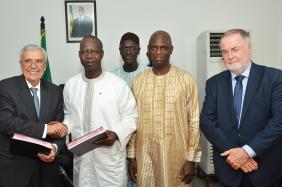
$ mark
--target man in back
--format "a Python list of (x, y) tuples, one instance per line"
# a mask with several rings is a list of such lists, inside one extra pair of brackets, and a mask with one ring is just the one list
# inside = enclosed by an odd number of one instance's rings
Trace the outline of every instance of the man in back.
[[(140, 52), (140, 50), (139, 37), (135, 34), (130, 32), (126, 32), (121, 38), (119, 48), (120, 54), (124, 63), (123, 66), (121, 66), (113, 70), (112, 72), (124, 80), (125, 80), (128, 86), (131, 87), (132, 81), (135, 75), (148, 68), (147, 66), (142, 64), (138, 63), (137, 59)], [(128, 176), (128, 187), (134, 187), (134, 184), (130, 178), (129, 174)]]
[(128, 86), (131, 87), (133, 77), (142, 71), (148, 68), (145, 64), (138, 63), (137, 58), (139, 54), (140, 50), (139, 42), (139, 38), (136, 34), (129, 32), (123, 35), (120, 41), (120, 45), (119, 48), (120, 54), (124, 63), (123, 66), (117, 68), (112, 71), (115, 74), (120, 77), (127, 82)]

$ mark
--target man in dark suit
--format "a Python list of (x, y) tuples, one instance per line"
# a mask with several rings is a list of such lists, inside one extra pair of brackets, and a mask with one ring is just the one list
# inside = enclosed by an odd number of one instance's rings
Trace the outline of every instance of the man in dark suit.
[[(22, 75), (9, 78), (0, 82), (0, 166), (1, 170), (0, 175), (0, 187), (24, 187), (29, 186), (34, 187), (43, 186), (54, 187), (60, 186), (59, 181), (58, 169), (54, 160), (57, 154), (63, 145), (65, 141), (64, 137), (67, 132), (67, 128), (61, 122), (64, 116), (63, 109), (62, 89), (41, 79), (45, 70), (46, 66), (45, 62), (47, 57), (44, 49), (32, 44), (24, 47), (21, 52), (20, 57), (20, 63)], [(10, 153), (10, 140), (14, 133), (18, 133), (44, 140), (54, 143), (52, 149), (49, 153), (38, 153), (36, 158), (20, 156)]]
[(85, 15), (85, 11), (83, 6), (79, 6), (78, 9), (78, 11), (79, 17), (73, 20), (72, 27), (72, 31), (71, 36), (74, 37), (84, 37), (92, 34), (93, 30), (93, 21), (89, 16)]
[(206, 82), (206, 94), (200, 118), (200, 127), (204, 134), (211, 143), (214, 149), (213, 156), (214, 160), (215, 172), (219, 180), (221, 187), (279, 187), (278, 181), (282, 174), (282, 161), (281, 157), (282, 153), (282, 74), (280, 70), (255, 64), (251, 61), (252, 47), (248, 32), (240, 29), (234, 29), (226, 32), (221, 39), (220, 46), (224, 63), (228, 70), (215, 75)]

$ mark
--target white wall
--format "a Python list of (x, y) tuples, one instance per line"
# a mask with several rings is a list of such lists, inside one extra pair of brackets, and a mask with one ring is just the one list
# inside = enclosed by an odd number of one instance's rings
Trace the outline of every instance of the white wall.
[[(143, 63), (148, 63), (146, 56), (146, 48), (150, 35), (157, 30), (167, 30), (171, 35), (173, 40), (174, 50), (171, 60), (172, 63), (185, 69), (196, 76), (196, 65), (197, 61), (196, 52), (196, 40), (198, 35), (205, 30), (224, 30), (232, 28), (242, 28), (251, 30), (254, 47), (253, 59), (257, 63), (275, 67), (282, 68), (282, 3), (278, 0), (238, 0), (234, 1), (226, 0), (172, 0), (97, 0), (98, 37), (103, 41), (105, 53), (103, 61), (104, 69), (111, 70), (121, 64), (118, 48), (120, 38), (123, 33), (130, 31), (138, 34), (141, 42), (141, 51), (139, 59)], [(1, 51), (0, 72), (0, 80), (20, 73), (18, 61), (18, 53), (22, 46), (29, 43), (35, 43), (40, 44), (40, 17), (44, 15), (46, 20), (47, 40), (47, 48), (53, 81), (58, 84), (63, 83), (70, 77), (82, 70), (78, 56), (79, 43), (66, 43), (64, 0), (23, 0), (10, 1), (6, 0), (1, 2), (0, 13), (0, 20), (1, 24), (0, 35), (0, 47)]]

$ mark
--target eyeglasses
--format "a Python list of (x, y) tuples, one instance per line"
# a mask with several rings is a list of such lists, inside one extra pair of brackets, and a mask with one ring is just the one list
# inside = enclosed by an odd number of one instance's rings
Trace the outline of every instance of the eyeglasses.
[(81, 55), (86, 55), (84, 56), (89, 55), (96, 55), (100, 53), (102, 51), (100, 50), (83, 50), (79, 51), (80, 56)]
[(25, 59), (21, 61), (24, 66), (31, 66), (34, 62), (37, 67), (40, 67), (44, 66), (45, 63), (43, 59)]

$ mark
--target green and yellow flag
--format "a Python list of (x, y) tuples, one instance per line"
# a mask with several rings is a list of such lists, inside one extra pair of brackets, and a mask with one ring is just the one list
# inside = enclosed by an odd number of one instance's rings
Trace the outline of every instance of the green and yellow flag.
[[(43, 16), (41, 19), (41, 47), (45, 49), (45, 50), (47, 54), (46, 43), (46, 33), (44, 21), (45, 21)], [(50, 67), (49, 64), (48, 59), (47, 57), (46, 65), (46, 69), (43, 75), (42, 80), (45, 80), (49, 82), (52, 82)], [(43, 17), (43, 22), (42, 20)]]
[(70, 31), (68, 32), (72, 33), (73, 21), (73, 9), (71, 4), (69, 7), (69, 14), (70, 12), (69, 17), (69, 25), (70, 23), (69, 28)]

